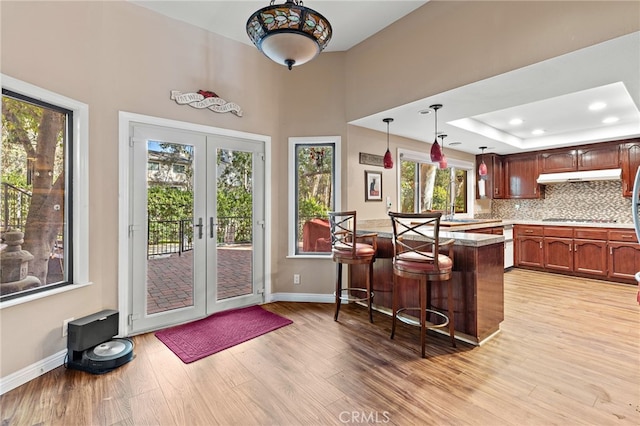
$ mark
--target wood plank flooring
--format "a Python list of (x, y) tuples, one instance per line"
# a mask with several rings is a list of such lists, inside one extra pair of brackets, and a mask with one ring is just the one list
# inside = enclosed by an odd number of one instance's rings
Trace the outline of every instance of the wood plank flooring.
[(333, 322), (333, 306), (328, 304), (275, 302), (264, 307), (293, 320), (293, 324), (191, 364), (184, 364), (151, 333), (135, 337), (135, 360), (106, 375), (93, 375), (60, 367), (0, 397), (1, 425), (338, 425), (343, 424), (444, 425), (640, 425), (640, 309), (636, 301), (637, 287), (516, 269), (505, 274), (505, 320), (498, 335), (479, 348), (461, 342), (454, 350), (445, 336), (428, 335), (427, 359), (420, 359), (418, 329), (400, 323), (394, 340), (389, 340), (390, 317), (374, 312), (374, 324), (369, 324), (365, 308), (354, 305), (342, 307), (339, 322)]

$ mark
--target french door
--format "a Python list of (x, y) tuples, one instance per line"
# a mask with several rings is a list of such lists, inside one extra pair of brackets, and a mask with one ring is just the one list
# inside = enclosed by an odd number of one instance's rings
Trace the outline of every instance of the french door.
[(153, 330), (203, 317), (216, 312), (263, 302), (264, 273), (264, 143), (260, 142), (151, 125), (134, 123), (130, 126), (131, 144), (131, 209), (130, 216), (131, 302), (130, 331), (136, 333)]

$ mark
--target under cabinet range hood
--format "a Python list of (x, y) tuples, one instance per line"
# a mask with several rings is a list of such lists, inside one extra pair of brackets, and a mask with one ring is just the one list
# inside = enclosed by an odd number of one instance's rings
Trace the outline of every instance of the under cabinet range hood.
[(538, 184), (566, 183), (569, 182), (595, 181), (606, 180), (621, 180), (621, 168), (615, 169), (596, 170), (588, 171), (582, 171), (572, 172), (556, 173), (540, 174), (537, 180)]

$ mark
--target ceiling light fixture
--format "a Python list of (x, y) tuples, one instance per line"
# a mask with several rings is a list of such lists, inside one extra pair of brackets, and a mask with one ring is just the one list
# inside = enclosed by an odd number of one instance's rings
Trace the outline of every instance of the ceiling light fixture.
[(435, 111), (435, 135), (434, 142), (431, 148), (430, 154), (430, 158), (432, 162), (439, 162), (442, 158), (442, 152), (437, 140), (438, 135), (437, 128), (437, 110), (442, 108), (443, 104), (434, 104), (429, 107)]
[(383, 118), (385, 119), (381, 120), (387, 124), (387, 149), (383, 159), (383, 165), (385, 169), (389, 169), (393, 168), (393, 162), (391, 153), (389, 149), (389, 126), (390, 122), (392, 122), (395, 120), (392, 118)]
[(607, 105), (606, 103), (602, 102), (595, 102), (591, 104), (590, 104), (588, 108), (589, 110), (594, 111), (600, 110), (604, 109)]
[(510, 119), (509, 124), (511, 125), (518, 126), (516, 125), (521, 125), (523, 122), (523, 120), (519, 118), (515, 118), (511, 120)]
[(545, 133), (546, 132), (542, 129), (536, 129), (531, 132), (534, 135), (541, 135)]
[(484, 146), (482, 146), (478, 148), (480, 148), (482, 152), (481, 157), (481, 163), (478, 168), (478, 172), (480, 177), (483, 178), (487, 176), (488, 172), (487, 166), (485, 162), (484, 161), (484, 150), (488, 147)]
[(326, 18), (318, 12), (304, 6), (302, 0), (286, 0), (284, 4), (275, 5), (275, 0), (271, 0), (269, 6), (260, 9), (251, 15), (246, 24), (246, 30), (249, 37), (257, 48), (273, 61), (286, 66), (291, 70), (293, 66), (301, 65), (313, 59), (326, 47), (332, 36), (332, 27)]
[(441, 158), (439, 162), (439, 168), (442, 169), (446, 169), (447, 167), (447, 161), (446, 157), (444, 153), (444, 148), (445, 144), (444, 143), (444, 138), (448, 135), (444, 134), (439, 135), (439, 136), (441, 140), (441, 146), (442, 144), (441, 153)]
[(611, 124), (619, 121), (619, 118), (614, 116), (610, 116), (602, 120), (602, 123), (605, 124)]

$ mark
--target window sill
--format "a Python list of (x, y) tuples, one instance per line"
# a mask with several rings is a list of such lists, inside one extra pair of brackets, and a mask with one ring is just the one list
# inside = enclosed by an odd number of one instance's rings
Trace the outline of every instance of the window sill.
[(4, 302), (0, 302), (0, 310), (47, 297), (81, 288), (89, 286), (93, 284), (91, 281), (87, 283), (79, 284), (71, 284), (63, 287), (59, 287), (54, 289), (37, 293), (30, 295), (9, 300)]

